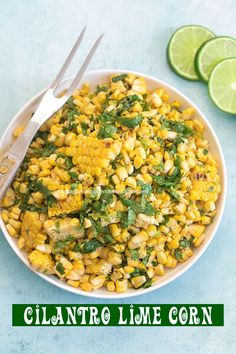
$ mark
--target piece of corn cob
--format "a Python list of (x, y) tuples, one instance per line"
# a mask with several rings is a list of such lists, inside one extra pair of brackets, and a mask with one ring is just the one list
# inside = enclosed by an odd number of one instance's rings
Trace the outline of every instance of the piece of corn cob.
[(68, 214), (72, 212), (79, 211), (81, 208), (83, 204), (80, 193), (77, 195), (70, 195), (64, 200), (57, 201), (57, 203), (52, 206), (48, 208), (48, 216), (50, 217), (59, 215), (64, 214)]
[(29, 261), (33, 268), (39, 271), (40, 272), (48, 274), (52, 274), (54, 273), (53, 270), (54, 264), (52, 259), (50, 255), (42, 252), (38, 250), (33, 250), (29, 255)]
[(46, 232), (52, 240), (56, 241), (66, 239), (69, 235), (72, 237), (76, 238), (80, 238), (84, 236), (84, 230), (81, 226), (79, 219), (75, 218), (71, 218), (67, 217), (68, 218), (59, 218), (46, 220), (44, 223), (44, 228)]
[(106, 139), (102, 140), (97, 138), (83, 136), (79, 136), (78, 138), (73, 140), (70, 147), (64, 147), (60, 150), (67, 155), (73, 157), (73, 164), (77, 165), (79, 172), (84, 173), (88, 173), (94, 176), (100, 176), (103, 168), (108, 168), (110, 161), (115, 159), (120, 152), (122, 143), (110, 139)]
[(43, 229), (43, 222), (40, 218), (40, 215), (36, 212), (26, 211), (23, 217), (21, 231), (21, 236), (24, 238), (25, 242), (25, 246), (28, 248), (34, 248), (38, 245), (43, 244), (47, 237), (46, 234)]

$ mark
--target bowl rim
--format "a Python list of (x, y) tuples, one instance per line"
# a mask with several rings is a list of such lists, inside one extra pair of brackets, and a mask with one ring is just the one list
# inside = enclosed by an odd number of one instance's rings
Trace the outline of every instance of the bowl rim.
[[(163, 85), (171, 92), (175, 93), (180, 96), (183, 101), (195, 109), (201, 117), (210, 133), (212, 135), (219, 152), (219, 161), (221, 162), (222, 170), (222, 176), (221, 183), (222, 187), (221, 194), (221, 202), (218, 206), (217, 220), (214, 223), (214, 227), (208, 238), (201, 247), (198, 253), (194, 255), (185, 263), (183, 268), (178, 271), (174, 274), (170, 274), (167, 279), (160, 284), (157, 282), (150, 287), (145, 289), (138, 289), (133, 292), (119, 293), (111, 293), (97, 294), (95, 290), (91, 292), (86, 292), (78, 288), (74, 288), (59, 280), (53, 277), (34, 270), (26, 260), (22, 252), (15, 243), (13, 237), (9, 235), (5, 227), (5, 224), (0, 216), (0, 227), (6, 240), (14, 252), (27, 267), (29, 269), (34, 273), (51, 284), (68, 292), (87, 297), (101, 299), (113, 300), (138, 296), (143, 295), (156, 290), (168, 284), (176, 279), (186, 272), (189, 268), (193, 266), (206, 250), (214, 237), (220, 224), (224, 212), (227, 190), (227, 177), (226, 166), (224, 157), (220, 142), (211, 124), (203, 113), (195, 103), (178, 89), (167, 83), (151, 75), (146, 74), (131, 70), (119, 69), (103, 69), (87, 71), (81, 81), (82, 82), (96, 74), (100, 74), (104, 76), (111, 75), (115, 73), (123, 74), (124, 73), (132, 74), (143, 77), (145, 79), (153, 81), (158, 85)], [(0, 142), (4, 140), (11, 129), (12, 124), (17, 121), (24, 111), (40, 98), (40, 96), (49, 88), (46, 87), (35, 95), (23, 105), (23, 106), (14, 116), (8, 125), (1, 137)], [(60, 84), (61, 85), (66, 82), (72, 80), (74, 76), (70, 76), (70, 77), (63, 79)]]

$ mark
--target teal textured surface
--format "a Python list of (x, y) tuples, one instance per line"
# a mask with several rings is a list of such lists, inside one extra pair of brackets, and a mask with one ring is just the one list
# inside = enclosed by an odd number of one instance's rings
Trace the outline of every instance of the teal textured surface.
[(236, 116), (221, 113), (209, 99), (206, 86), (202, 83), (188, 82), (175, 75), (168, 67), (165, 54), (166, 46), (171, 35), (176, 28), (183, 25), (196, 23), (207, 27), (217, 34), (236, 37), (236, 6), (234, 0), (199, 1), (195, 0), (170, 0), (165, 2), (158, 0), (71, 0), (67, 1), (63, 0), (9, 0), (1, 3), (0, 16), (1, 49), (0, 62), (0, 135), (23, 104), (48, 84), (58, 71), (82, 27), (87, 23), (88, 27), (86, 38), (68, 75), (75, 73), (97, 35), (104, 32), (104, 39), (90, 67), (92, 69), (112, 68), (133, 70), (153, 75), (165, 81), (180, 90), (196, 103), (212, 124), (221, 142), (226, 161), (229, 183), (229, 190), (223, 220), (214, 239), (208, 249), (196, 264), (182, 276), (167, 286), (146, 295), (119, 301), (122, 303), (225, 303), (225, 326), (221, 328), (87, 328), (12, 328), (11, 323), (11, 307), (13, 303), (106, 303), (106, 301), (92, 299), (68, 293), (49, 284), (29, 271), (15, 255), (0, 232), (0, 353), (56, 353), (60, 352), (88, 354), (97, 353), (143, 353), (147, 352), (162, 353), (203, 353), (232, 354), (236, 352), (236, 342), (235, 338), (236, 322), (235, 312), (236, 282), (235, 272), (236, 228), (234, 211), (236, 210), (236, 167), (235, 162), (236, 140)]

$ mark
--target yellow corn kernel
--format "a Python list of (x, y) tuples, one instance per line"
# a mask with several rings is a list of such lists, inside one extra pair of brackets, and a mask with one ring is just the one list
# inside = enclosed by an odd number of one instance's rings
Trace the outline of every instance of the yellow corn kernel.
[(126, 273), (130, 273), (134, 272), (134, 267), (133, 267), (129, 265), (127, 266), (125, 266), (124, 269)]
[(115, 282), (116, 288), (116, 292), (120, 293), (125, 292), (127, 291), (128, 287), (128, 282), (125, 278), (124, 280), (118, 280)]
[(38, 175), (40, 171), (40, 167), (37, 165), (30, 165), (28, 168), (29, 173), (33, 174), (34, 175)]
[(107, 260), (110, 264), (114, 265), (118, 265), (122, 263), (122, 259), (121, 255), (115, 252), (111, 251), (109, 253), (108, 251), (108, 256)]
[(121, 232), (121, 229), (116, 225), (118, 224), (110, 224), (109, 227), (111, 233), (113, 237), (114, 237), (118, 236)]
[(110, 273), (112, 269), (112, 265), (106, 261), (102, 259), (100, 260), (98, 260), (95, 264), (94, 261), (91, 265), (87, 266), (86, 272), (89, 274), (106, 275)]
[(138, 169), (143, 165), (144, 161), (140, 156), (135, 156), (134, 161), (134, 165), (135, 169)]
[(61, 190), (57, 190), (52, 193), (54, 197), (58, 200), (64, 200), (66, 199), (68, 194), (67, 194), (66, 190), (59, 189)]
[(37, 245), (36, 248), (38, 250), (42, 252), (42, 253), (51, 254), (52, 252), (52, 245), (50, 244), (40, 244), (42, 245)]
[(127, 177), (125, 181), (126, 185), (131, 188), (134, 189), (136, 189), (137, 186), (136, 181), (134, 177)]
[(122, 193), (125, 189), (126, 188), (126, 184), (123, 182), (120, 183), (116, 185), (116, 190)]
[(23, 249), (23, 248), (25, 245), (25, 241), (23, 237), (20, 237), (18, 240), (17, 244), (19, 248), (19, 249)]
[(87, 218), (84, 218), (84, 228), (86, 229), (91, 227), (92, 225), (91, 220)]
[(97, 276), (90, 281), (93, 288), (93, 289), (97, 289), (103, 286), (106, 278), (105, 277), (104, 275), (101, 275)]
[(79, 280), (75, 281), (73, 280), (69, 280), (68, 279), (67, 284), (70, 285), (75, 288), (78, 288), (80, 284), (80, 281)]
[(172, 262), (173, 258), (171, 255), (168, 255), (167, 258), (167, 260), (165, 264), (165, 267), (171, 267), (172, 266)]
[(205, 215), (203, 215), (201, 219), (202, 223), (202, 224), (207, 225), (211, 223), (211, 218)]
[(168, 242), (168, 244), (169, 248), (173, 249), (177, 249), (179, 246), (179, 241), (175, 239), (171, 240), (173, 241)]
[(147, 87), (146, 83), (144, 79), (140, 77), (140, 78), (135, 79), (132, 85), (132, 90), (140, 94), (145, 94), (147, 91)]
[(21, 222), (14, 219), (10, 218), (8, 221), (9, 224), (13, 226), (16, 231), (19, 231), (21, 227), (22, 222), (21, 224)]
[(38, 175), (40, 177), (44, 177), (52, 175), (51, 174), (51, 173), (50, 169), (43, 169)]
[(147, 229), (146, 227), (146, 231), (148, 235), (148, 236), (153, 237), (155, 237), (157, 234), (157, 229), (155, 225), (151, 224), (152, 225), (148, 225)]
[(163, 264), (161, 265), (165, 265), (167, 261), (167, 257), (165, 253), (162, 251), (161, 251), (157, 253), (157, 259), (158, 263)]
[(203, 132), (204, 128), (204, 126), (199, 120), (195, 119), (194, 121), (193, 119), (193, 127), (196, 131), (201, 132)]
[(116, 184), (116, 185), (120, 183), (120, 181), (117, 175), (113, 175), (112, 178), (113, 183)]
[(114, 206), (115, 211), (124, 211), (125, 209), (124, 205), (123, 204), (119, 199), (116, 203), (115, 208)]
[(54, 264), (52, 258), (49, 254), (44, 253), (38, 250), (35, 250), (31, 252), (28, 257), (30, 262), (31, 266), (40, 272), (48, 274), (53, 274), (53, 268)]
[(88, 282), (80, 282), (80, 287), (83, 291), (87, 291), (88, 292), (92, 291), (92, 285)]
[(138, 288), (142, 286), (146, 281), (146, 277), (144, 275), (142, 276), (136, 276), (131, 279), (131, 282), (134, 288)]
[(164, 268), (162, 264), (158, 264), (155, 268), (154, 267), (156, 275), (161, 276), (165, 274), (165, 272)]
[(124, 180), (128, 177), (128, 175), (127, 171), (125, 167), (120, 167), (116, 169), (116, 175), (118, 176), (119, 180), (123, 181)]
[(140, 247), (141, 243), (147, 241), (148, 239), (148, 235), (144, 230), (139, 232), (128, 242), (128, 247), (131, 249), (135, 249)]
[(56, 166), (54, 169), (54, 170), (56, 173), (60, 178), (63, 182), (68, 182), (70, 179), (70, 175), (67, 173), (68, 172)]
[(194, 245), (195, 247), (199, 247), (205, 239), (206, 235), (204, 233), (194, 241)]
[(204, 225), (196, 224), (191, 224), (188, 229), (189, 233), (193, 236), (197, 238), (201, 236), (205, 229), (205, 226)]
[(135, 145), (135, 141), (136, 139), (134, 134), (130, 132), (127, 132), (125, 136), (125, 141), (123, 145), (124, 149), (129, 152), (133, 150)]
[(150, 268), (147, 270), (147, 274), (150, 279), (151, 279), (155, 276), (155, 272), (154, 268)]
[(158, 108), (159, 107), (162, 105), (162, 100), (160, 96), (155, 92), (152, 94), (152, 100), (154, 107)]
[(1, 206), (4, 207), (9, 207), (13, 205), (14, 205), (15, 201), (15, 193), (13, 189), (12, 188), (8, 188), (6, 194), (2, 200), (1, 202)]
[(115, 290), (115, 283), (112, 281), (108, 281), (106, 285), (107, 286), (107, 290), (111, 292), (114, 292)]
[(1, 212), (1, 216), (5, 224), (8, 222), (9, 218), (9, 212), (6, 210), (2, 210)]
[(213, 201), (209, 201), (205, 203), (204, 204), (204, 208), (209, 212), (210, 210), (210, 212), (214, 211), (216, 207), (215, 208), (215, 203)]
[(13, 237), (18, 237), (16, 229), (10, 224), (8, 224), (10, 223), (6, 224), (6, 228), (9, 234)]

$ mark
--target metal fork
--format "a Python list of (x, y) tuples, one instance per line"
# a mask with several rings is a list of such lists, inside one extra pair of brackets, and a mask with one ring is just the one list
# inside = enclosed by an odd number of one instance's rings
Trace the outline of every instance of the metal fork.
[(21, 135), (17, 138), (9, 149), (0, 158), (0, 201), (5, 194), (7, 189), (11, 183), (20, 165), (26, 154), (28, 148), (35, 134), (43, 123), (62, 107), (70, 97), (80, 81), (99, 45), (103, 35), (100, 36), (95, 42), (74, 79), (62, 97), (55, 97), (55, 92), (59, 85), (82, 41), (87, 26), (85, 26), (72, 49), (64, 64), (54, 80), (45, 93), (37, 109)]

